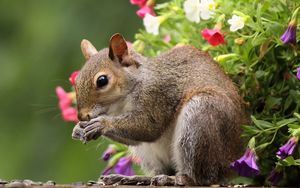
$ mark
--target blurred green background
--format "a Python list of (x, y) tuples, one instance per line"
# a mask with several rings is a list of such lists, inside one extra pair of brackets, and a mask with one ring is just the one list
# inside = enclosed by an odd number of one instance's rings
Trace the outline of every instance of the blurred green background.
[(57, 104), (57, 99), (55, 93), (55, 87), (61, 84), (68, 92), (70, 88), (68, 77), (74, 70), (78, 70), (84, 62), (80, 49), (80, 41), (84, 38), (88, 39), (99, 49), (106, 47), (110, 36), (116, 32), (121, 32), (127, 40), (132, 41), (135, 33), (142, 27), (142, 20), (135, 15), (137, 7), (130, 4), (128, 0), (20, 0), (16, 1), (8, 0), (0, 0), (0, 128), (0, 179), (10, 180), (15, 179), (31, 179), (37, 181), (45, 181), (51, 179), (61, 183), (67, 183), (97, 179), (105, 164), (101, 159), (102, 152), (105, 147), (105, 140), (99, 140), (85, 145), (71, 139), (71, 134), (74, 124), (63, 122)]

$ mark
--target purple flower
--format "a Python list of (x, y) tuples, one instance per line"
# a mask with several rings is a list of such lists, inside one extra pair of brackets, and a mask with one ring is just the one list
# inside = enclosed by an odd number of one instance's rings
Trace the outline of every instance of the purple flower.
[(300, 67), (298, 67), (297, 70), (297, 77), (300, 81)]
[(245, 153), (241, 158), (237, 160), (232, 163), (231, 163), (230, 167), (238, 172), (240, 176), (248, 176), (257, 175), (261, 172), (260, 171), (256, 163), (256, 155), (254, 149), (252, 149), (248, 148)]
[(292, 20), (289, 24), (287, 29), (281, 37), (280, 39), (281, 39), (284, 44), (292, 43), (292, 44), (296, 45), (296, 38), (297, 22), (294, 20)]
[(130, 156), (127, 156), (120, 158), (114, 169), (117, 174), (125, 175), (130, 176), (134, 175), (134, 172), (132, 168), (132, 163), (131, 158)]
[(278, 152), (276, 154), (279, 158), (283, 160), (284, 159), (289, 156), (293, 154), (296, 144), (297, 146), (298, 139), (297, 137), (293, 137), (289, 139), (287, 143), (280, 147)]
[(283, 172), (281, 170), (277, 170), (276, 168), (274, 169), (273, 169), (269, 177), (267, 178), (269, 182), (270, 181), (272, 183), (272, 187), (273, 186), (277, 184), (279, 180), (281, 180), (283, 176)]
[(112, 167), (108, 167), (104, 169), (102, 173), (102, 175), (109, 175), (112, 171)]
[(114, 147), (110, 146), (104, 151), (104, 152), (102, 156), (102, 159), (105, 161), (109, 160), (111, 156), (112, 155), (116, 153), (116, 149)]

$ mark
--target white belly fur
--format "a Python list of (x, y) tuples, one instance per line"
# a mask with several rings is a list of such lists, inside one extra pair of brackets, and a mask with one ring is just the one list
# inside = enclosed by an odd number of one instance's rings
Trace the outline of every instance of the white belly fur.
[(148, 176), (149, 175), (156, 175), (160, 168), (168, 166), (169, 167), (173, 166), (172, 157), (172, 153), (173, 148), (172, 143), (172, 139), (174, 130), (174, 126), (170, 126), (168, 130), (167, 129), (160, 138), (156, 141), (152, 143), (147, 143), (143, 142), (137, 146), (130, 146), (130, 149), (134, 156), (137, 156), (142, 162), (142, 168)]

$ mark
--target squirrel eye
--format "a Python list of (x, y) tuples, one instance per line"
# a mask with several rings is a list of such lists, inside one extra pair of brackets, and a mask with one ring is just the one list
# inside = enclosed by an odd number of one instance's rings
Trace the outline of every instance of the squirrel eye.
[(97, 88), (101, 88), (107, 85), (108, 83), (108, 79), (106, 75), (102, 75), (98, 77), (96, 82)]

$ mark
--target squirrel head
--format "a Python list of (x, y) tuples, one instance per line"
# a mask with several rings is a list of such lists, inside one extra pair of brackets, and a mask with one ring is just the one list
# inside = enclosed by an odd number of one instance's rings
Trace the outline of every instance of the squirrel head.
[(135, 85), (136, 81), (135, 75), (138, 69), (139, 63), (135, 62), (129, 53), (128, 47), (125, 40), (121, 34), (117, 33), (111, 37), (109, 47), (98, 52), (94, 46), (87, 40), (82, 40), (81, 45), (81, 49), (86, 61), (79, 74), (76, 80), (76, 92), (78, 115), (79, 120), (83, 121), (87, 121), (100, 115), (108, 112), (109, 108), (112, 104), (122, 104), (121, 100), (125, 98)]

